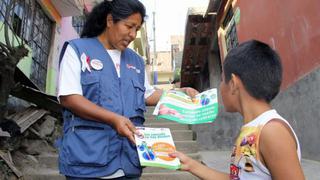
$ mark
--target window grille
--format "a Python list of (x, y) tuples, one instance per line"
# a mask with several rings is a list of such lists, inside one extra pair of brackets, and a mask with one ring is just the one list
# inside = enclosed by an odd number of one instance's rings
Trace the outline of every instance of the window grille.
[(238, 45), (238, 40), (236, 26), (236, 22), (235, 24), (233, 9), (230, 7), (224, 20), (222, 26), (225, 30), (226, 34), (225, 33), (225, 38), (227, 50), (227, 52)]
[(86, 16), (82, 15), (83, 16), (73, 16), (72, 19), (72, 25), (78, 34), (80, 35), (83, 29), (84, 24), (86, 19)]
[(12, 21), (5, 21), (4, 16), (8, 8), (7, 8), (11, 0), (0, 0), (0, 20), (6, 23), (10, 23), (11, 29), (31, 47), (32, 51), (32, 66), (30, 79), (42, 90), (45, 91), (47, 72), (47, 66), (49, 53), (50, 49), (51, 39), (53, 24), (51, 20), (47, 16), (41, 7), (36, 0), (28, 0), (18, 1), (18, 2), (10, 13), (10, 17)]

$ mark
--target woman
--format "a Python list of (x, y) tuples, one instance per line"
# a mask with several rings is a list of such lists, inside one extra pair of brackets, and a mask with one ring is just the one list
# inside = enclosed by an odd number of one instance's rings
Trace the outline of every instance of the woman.
[[(101, 2), (91, 12), (86, 22), (80, 39), (76, 39), (65, 43), (61, 56), (58, 97), (65, 108), (63, 113), (64, 123), (63, 136), (59, 142), (59, 170), (69, 179), (82, 179), (86, 178), (109, 179), (138, 179), (141, 175), (142, 171), (134, 143), (135, 126), (143, 126), (145, 105), (156, 105), (162, 92), (151, 87), (146, 79), (144, 63), (141, 57), (127, 47), (135, 38), (137, 33), (144, 21), (145, 15), (145, 8), (142, 3), (137, 0), (111, 0)], [(183, 90), (192, 97), (198, 92), (191, 88), (184, 88)]]

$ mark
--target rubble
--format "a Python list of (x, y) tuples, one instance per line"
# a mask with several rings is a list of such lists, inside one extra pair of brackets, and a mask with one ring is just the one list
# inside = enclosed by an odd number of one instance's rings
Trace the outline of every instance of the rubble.
[(54, 146), (53, 148), (54, 141), (60, 133), (61, 127), (61, 122), (56, 118), (51, 115), (49, 111), (40, 108), (35, 106), (31, 106), (23, 110), (10, 115), (6, 117), (12, 123), (13, 121), (19, 130), (19, 134), (13, 134), (6, 131), (0, 128), (0, 165), (1, 169), (0, 174), (0, 179), (21, 179), (26, 169), (35, 168), (41, 166), (41, 165), (35, 156), (51, 153), (56, 153)]

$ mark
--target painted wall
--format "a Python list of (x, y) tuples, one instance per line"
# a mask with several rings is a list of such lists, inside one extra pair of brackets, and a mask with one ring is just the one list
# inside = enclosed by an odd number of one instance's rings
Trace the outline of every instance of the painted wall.
[(72, 17), (63, 17), (61, 20), (60, 36), (59, 39), (59, 46), (61, 49), (63, 45), (65, 41), (66, 41), (80, 37), (79, 36), (77, 32), (76, 32), (72, 25)]
[(160, 84), (169, 84), (171, 80), (172, 82), (174, 77), (174, 72), (172, 71), (158, 71), (158, 76), (157, 83)]
[[(158, 51), (157, 53), (156, 51), (157, 57), (157, 62), (156, 60), (157, 64), (156, 69), (158, 71), (172, 71), (171, 53), (170, 51)], [(153, 53), (151, 53), (151, 57), (153, 57)]]
[(239, 0), (234, 8), (240, 7), (240, 22), (237, 26), (237, 30), (239, 41), (242, 42), (253, 38), (261, 40), (269, 44), (278, 51), (282, 59), (284, 66), (284, 77), (282, 87), (285, 88), (291, 85), (299, 79), (320, 66), (320, 55), (319, 51), (320, 43), (320, 13), (319, 9), (320, 5), (320, 0), (309, 0), (306, 2), (299, 0), (292, 0), (272, 1), (266, 0), (244, 1)]
[[(316, 51), (320, 46), (320, 12), (316, 10), (320, 5), (320, 1), (315, 0), (311, 0), (307, 3), (299, 0), (267, 1), (269, 0), (241, 1), (235, 1), (234, 8), (239, 7), (240, 13), (239, 23), (237, 25), (237, 33), (240, 42), (254, 38), (261, 40), (268, 43), (279, 52), (284, 64), (284, 82), (281, 93), (273, 100), (272, 105), (284, 118), (288, 120), (293, 127), (299, 139), (302, 151), (303, 158), (320, 161), (320, 145), (319, 141), (320, 135), (320, 123), (319, 119), (320, 115), (320, 95), (319, 91), (320, 87), (320, 51)], [(221, 105), (220, 107), (219, 114), (215, 122), (211, 124), (199, 125), (195, 125), (191, 128), (197, 132), (197, 140), (201, 149), (206, 150), (230, 150), (242, 124), (242, 117), (237, 113), (226, 113)], [(218, 71), (219, 62), (217, 62), (218, 57), (211, 56), (209, 64), (210, 68), (210, 81), (211, 87), (218, 87), (219, 76), (216, 72)], [(221, 38), (219, 40), (220, 52), (222, 55), (221, 47)], [(221, 13), (217, 17), (222, 18)], [(219, 102), (222, 102), (220, 98)]]
[(57, 60), (59, 56), (59, 48), (60, 30), (60, 26), (59, 24), (55, 24), (53, 34), (52, 33), (51, 46), (50, 53), (48, 59), (47, 73), (46, 86), (46, 93), (52, 95), (56, 95), (57, 81), (57, 75), (58, 71), (57, 66)]
[(130, 43), (128, 47), (132, 49), (136, 52), (146, 61), (150, 58), (148, 52), (148, 43), (147, 45), (148, 40), (146, 28), (146, 24), (143, 24), (139, 31), (137, 33), (136, 37), (134, 41)]
[(54, 29), (53, 31), (51, 47), (48, 61), (46, 93), (53, 95), (55, 95), (57, 91), (57, 85), (59, 69), (59, 58), (60, 52), (64, 42), (75, 38), (78, 38), (79, 36), (75, 30), (72, 26), (72, 17), (61, 17), (61, 16), (57, 10), (51, 2), (51, 0), (41, 0), (42, 6), (43, 4), (44, 9), (51, 18), (55, 23)]
[(288, 120), (295, 130), (300, 142), (302, 154), (303, 157), (308, 159), (315, 160), (320, 162), (320, 140), (319, 142), (320, 134), (320, 119), (319, 121), (320, 113), (320, 92), (319, 94), (320, 86), (320, 67), (318, 69), (310, 73), (298, 81), (293, 85), (289, 87), (286, 91), (281, 92), (271, 104), (280, 112), (280, 114)]
[(59, 70), (59, 58), (60, 52), (64, 42), (68, 40), (70, 40), (79, 37), (77, 33), (73, 27), (72, 26), (72, 17), (64, 17), (60, 19), (60, 24), (56, 24), (54, 34), (52, 37), (52, 45), (51, 52), (49, 56), (48, 66), (47, 73), (47, 80), (46, 93), (53, 95), (56, 95), (57, 89), (57, 85)]
[(53, 22), (53, 28), (51, 38), (51, 46), (48, 58), (47, 72), (46, 83), (46, 87), (45, 91), (47, 94), (54, 95), (56, 94), (56, 76), (57, 72), (55, 60), (58, 56), (59, 47), (58, 40), (58, 39), (60, 35), (60, 26), (61, 20), (62, 18), (60, 14), (51, 2), (51, 0), (41, 0), (39, 2), (44, 10), (48, 16)]

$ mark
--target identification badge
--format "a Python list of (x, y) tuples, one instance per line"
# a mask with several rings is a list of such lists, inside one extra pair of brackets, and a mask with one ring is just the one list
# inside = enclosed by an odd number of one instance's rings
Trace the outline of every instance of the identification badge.
[(96, 70), (100, 70), (103, 69), (103, 64), (100, 60), (96, 59), (92, 59), (90, 63), (91, 67)]
[(133, 65), (127, 64), (127, 68), (130, 69), (132, 69), (136, 71), (136, 73), (140, 74), (141, 70), (140, 72), (140, 69), (138, 69), (134, 66)]

